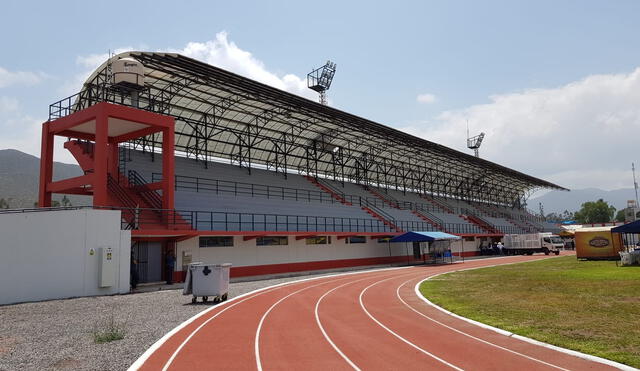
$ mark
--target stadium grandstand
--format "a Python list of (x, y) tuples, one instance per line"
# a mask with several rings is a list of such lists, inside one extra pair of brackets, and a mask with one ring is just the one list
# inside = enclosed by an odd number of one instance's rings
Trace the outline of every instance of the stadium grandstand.
[[(443, 231), (464, 237), (456, 253), (475, 254), (480, 244), (510, 233), (544, 231), (554, 227), (526, 210), (526, 199), (535, 190), (565, 188), (534, 177), (309, 100), (178, 54), (149, 52), (126, 52), (110, 58), (89, 77), (79, 93), (50, 105), (49, 119), (43, 126), (39, 206), (51, 206), (51, 193), (92, 195), (94, 208), (122, 209), (123, 228), (132, 230), (132, 250), (137, 258), (142, 281), (161, 281), (168, 273), (161, 271), (165, 254), (172, 250), (179, 260), (173, 276), (179, 280), (186, 265), (191, 261), (233, 262), (232, 276), (244, 276), (404, 261), (411, 252), (385, 242), (404, 231)], [(53, 138), (57, 136), (69, 138), (64, 144), (85, 171), (85, 176), (52, 182)]]

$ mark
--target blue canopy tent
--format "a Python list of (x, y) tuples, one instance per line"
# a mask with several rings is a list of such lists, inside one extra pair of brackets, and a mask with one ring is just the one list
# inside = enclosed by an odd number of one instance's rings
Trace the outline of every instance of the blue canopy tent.
[(439, 240), (456, 240), (462, 237), (442, 232), (422, 232), (410, 231), (400, 235), (399, 235), (391, 239), (390, 242), (429, 242)]
[(640, 220), (638, 220), (633, 222), (616, 227), (612, 228), (610, 232), (617, 233), (625, 233), (640, 234)]
[(610, 229), (612, 233), (619, 233), (623, 234), (623, 239), (625, 247), (628, 250), (632, 249), (633, 247), (640, 248), (640, 220), (639, 220)]
[[(461, 239), (461, 237), (443, 232), (437, 232), (427, 231), (423, 232), (417, 231), (410, 231), (397, 236), (390, 240), (391, 243), (400, 242), (412, 242), (414, 245), (414, 260), (416, 257), (416, 252), (420, 247), (415, 243), (428, 242), (430, 246), (435, 244), (433, 254), (430, 250), (430, 254), (433, 259), (433, 262), (437, 262), (441, 258), (444, 263), (445, 258), (449, 258), (451, 263), (453, 261), (453, 257), (451, 253), (450, 244), (451, 241)], [(424, 262), (426, 263), (426, 259), (420, 250)]]
[(640, 265), (640, 220), (639, 220), (610, 229), (612, 233), (621, 233), (623, 237), (623, 244), (626, 252), (620, 252), (620, 265)]

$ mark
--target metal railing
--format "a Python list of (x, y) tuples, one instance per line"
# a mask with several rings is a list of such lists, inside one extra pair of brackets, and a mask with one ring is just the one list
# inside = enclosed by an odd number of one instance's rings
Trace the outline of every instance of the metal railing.
[[(175, 175), (175, 189), (180, 190), (215, 193), (215, 194), (240, 196), (261, 197), (271, 199), (275, 199), (329, 203), (340, 203), (329, 194), (323, 191), (307, 190), (274, 186), (204, 178)], [(152, 173), (152, 182), (162, 181), (162, 174), (156, 173)]]
[[(291, 231), (314, 232), (393, 232), (391, 228), (382, 222), (376, 219), (313, 216), (248, 213), (239, 213), (204, 211), (190, 211), (190, 216), (193, 222), (194, 229), (203, 230), (238, 231)], [(179, 213), (185, 216), (185, 211)]]
[(133, 190), (150, 206), (155, 209), (162, 209), (162, 199), (158, 192), (154, 190), (149, 188), (147, 181), (139, 174), (134, 170), (129, 170), (127, 174), (129, 183)]
[[(177, 230), (253, 231), (287, 231), (310, 232), (359, 232), (394, 233), (395, 231), (380, 220), (374, 219), (273, 214), (263, 213), (243, 213), (155, 209), (115, 207), (73, 206), (66, 207), (23, 209), (10, 209), (0, 210), (0, 214), (89, 209), (106, 210), (117, 210), (122, 212), (122, 229), (156, 229), (160, 227)], [(451, 233), (466, 234), (482, 233), (475, 225), (451, 223), (442, 223), (443, 228)], [(428, 223), (415, 221), (396, 221), (396, 225), (403, 230), (431, 231), (436, 229)], [(163, 217), (156, 217), (159, 212)]]
[[(271, 199), (277, 199), (299, 201), (329, 203), (341, 203), (329, 193), (319, 190), (318, 191), (267, 185), (188, 176), (179, 175), (175, 175), (175, 190), (215, 193), (215, 194), (240, 196), (259, 197)], [(348, 202), (354, 205), (361, 206), (368, 206), (372, 205), (377, 208), (390, 208), (383, 200), (376, 197), (366, 197), (355, 195), (340, 193), (333, 188), (327, 187)], [(426, 203), (418, 203), (407, 201), (398, 201), (399, 208), (402, 210), (417, 210), (431, 212), (438, 212), (439, 208), (433, 205)], [(157, 182), (162, 181), (162, 174), (153, 172), (152, 175), (152, 182)], [(321, 185), (326, 186), (324, 182)]]
[(441, 226), (444, 226), (445, 224), (443, 220), (425, 210), (420, 210), (416, 209), (415, 212), (420, 215), (427, 218), (428, 219)]

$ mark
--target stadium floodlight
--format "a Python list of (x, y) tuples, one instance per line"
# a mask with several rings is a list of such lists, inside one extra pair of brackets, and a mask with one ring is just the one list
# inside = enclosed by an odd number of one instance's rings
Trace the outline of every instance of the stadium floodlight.
[(469, 137), (469, 124), (467, 119), (467, 146), (469, 149), (473, 149), (475, 154), (475, 157), (479, 157), (479, 149), (481, 145), (484, 138), (485, 134), (486, 133), (482, 132), (478, 135), (473, 137)]
[(326, 91), (330, 88), (336, 69), (336, 64), (328, 60), (325, 65), (317, 69), (315, 69), (308, 74), (307, 77), (308, 88), (309, 88), (319, 93), (320, 98), (319, 100), (322, 105), (327, 105)]
[(481, 145), (485, 135), (486, 134), (482, 132), (478, 135), (473, 137), (467, 138), (467, 146), (469, 149), (473, 149), (475, 154), (475, 157), (479, 157), (479, 149)]

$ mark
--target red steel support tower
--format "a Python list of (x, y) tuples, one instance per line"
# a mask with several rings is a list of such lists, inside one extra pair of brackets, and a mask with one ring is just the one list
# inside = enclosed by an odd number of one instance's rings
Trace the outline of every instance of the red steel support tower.
[[(173, 117), (158, 114), (134, 108), (103, 102), (61, 118), (43, 123), (42, 134), (39, 197), (38, 207), (51, 207), (52, 193), (93, 195), (93, 206), (125, 206), (115, 204), (109, 196), (108, 189), (109, 176), (117, 177), (119, 158), (118, 144), (155, 133), (162, 133), (162, 181), (149, 184), (149, 188), (162, 191), (162, 209), (174, 209), (174, 130), (175, 122)], [(91, 142), (92, 156), (81, 166), (85, 171), (85, 175), (53, 182), (53, 148), (55, 136), (59, 136), (83, 140)]]

